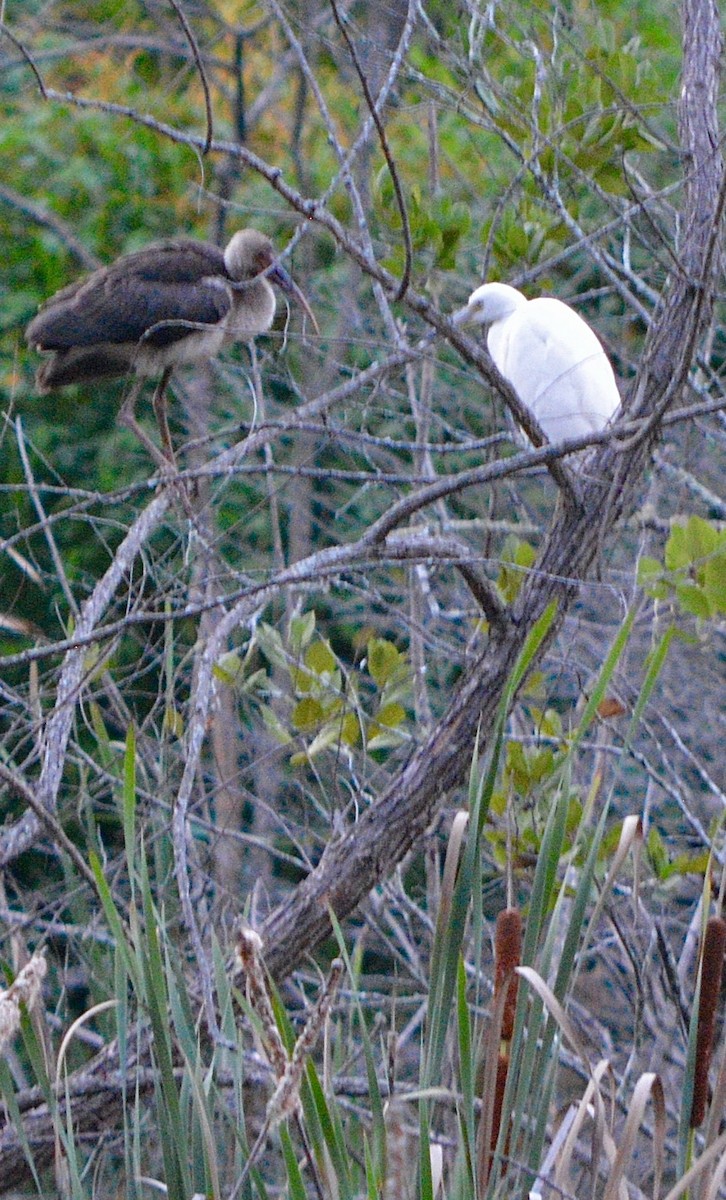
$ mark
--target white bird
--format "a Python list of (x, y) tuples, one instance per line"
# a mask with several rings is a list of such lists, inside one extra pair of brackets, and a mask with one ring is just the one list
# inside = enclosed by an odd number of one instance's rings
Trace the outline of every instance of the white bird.
[(553, 443), (602, 431), (619, 408), (620, 398), (612, 367), (595, 333), (573, 309), (558, 299), (545, 297), (529, 300), (514, 287), (494, 281), (479, 287), (472, 293), (466, 307), (454, 315), (454, 323), (488, 325), (487, 346), (494, 363), (539, 423), (548, 440)]

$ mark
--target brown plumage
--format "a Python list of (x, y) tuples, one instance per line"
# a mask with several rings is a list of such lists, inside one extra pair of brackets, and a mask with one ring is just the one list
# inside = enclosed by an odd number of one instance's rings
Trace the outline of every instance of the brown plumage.
[[(270, 328), (277, 304), (270, 280), (299, 301), (317, 329), (316, 321), (301, 291), (275, 259), (272, 241), (253, 229), (236, 232), (224, 251), (213, 245), (186, 238), (157, 244), (128, 255), (59, 291), (43, 304), (25, 332), (29, 344), (48, 357), (38, 370), (36, 380), (41, 393), (68, 385), (133, 374), (140, 377), (121, 409), (118, 420), (133, 430), (160, 466), (174, 460), (166, 415), (165, 392), (172, 370), (179, 364), (213, 358), (231, 341), (248, 340)], [(165, 452), (163, 456), (135, 420), (135, 405), (145, 377), (161, 374), (153, 400)]]

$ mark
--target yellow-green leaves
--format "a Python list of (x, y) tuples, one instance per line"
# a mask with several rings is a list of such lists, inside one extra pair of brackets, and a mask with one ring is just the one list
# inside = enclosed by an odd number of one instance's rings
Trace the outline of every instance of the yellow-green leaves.
[(358, 746), (366, 752), (390, 750), (405, 740), (406, 706), (410, 685), (407, 655), (386, 638), (369, 637), (360, 665), (351, 667), (338, 658), (329, 641), (317, 635), (314, 609), (291, 618), (285, 639), (274, 627), (260, 622), (244, 654), (234, 650), (223, 654), (214, 669), (218, 681), (233, 688), (240, 699), (249, 697), (257, 702), (266, 728), (276, 741), (291, 748), (290, 765), (302, 766), (324, 751), (349, 752)]
[(367, 658), (368, 672), (379, 688), (383, 689), (386, 685), (394, 682), (406, 669), (406, 663), (405, 656), (401, 654), (391, 642), (383, 639), (371, 638), (367, 647)]
[(640, 560), (638, 574), (639, 582), (654, 599), (663, 600), (673, 598), (684, 612), (706, 620), (726, 614), (726, 530), (719, 531), (714, 524), (696, 516), (692, 516), (684, 523), (674, 524), (667, 542), (662, 563), (655, 558), (645, 557)]
[(510, 534), (505, 540), (501, 556), (501, 565), (497, 584), (502, 597), (506, 604), (511, 605), (515, 599), (525, 578), (527, 570), (531, 567), (536, 557), (536, 550), (531, 544)]

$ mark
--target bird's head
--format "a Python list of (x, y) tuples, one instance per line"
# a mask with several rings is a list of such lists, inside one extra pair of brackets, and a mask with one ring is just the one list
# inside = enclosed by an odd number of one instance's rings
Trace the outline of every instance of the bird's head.
[(294, 297), (309, 317), (317, 334), (319, 329), (316, 319), (304, 295), (285, 269), (277, 262), (272, 241), (265, 235), (253, 229), (247, 229), (235, 232), (224, 252), (224, 259), (226, 270), (233, 281), (241, 283), (247, 282), (264, 273), (265, 278), (279, 286), (283, 292)]
[(467, 325), (472, 324), (487, 325), (506, 318), (528, 302), (523, 294), (509, 285), (497, 281), (480, 286), (472, 292), (466, 306), (455, 313), (451, 319), (455, 325)]
[(273, 244), (267, 236), (253, 229), (244, 229), (235, 233), (229, 242), (224, 252), (225, 266), (230, 277), (236, 281), (250, 280), (272, 266), (275, 257)]

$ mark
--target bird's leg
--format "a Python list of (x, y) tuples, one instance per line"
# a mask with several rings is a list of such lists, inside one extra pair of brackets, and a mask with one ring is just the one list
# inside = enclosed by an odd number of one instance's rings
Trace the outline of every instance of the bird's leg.
[[(135, 384), (123, 404), (117, 419), (120, 424), (133, 432), (141, 442), (163, 475), (173, 484), (173, 480), (168, 477), (177, 475), (177, 467), (166, 416), (165, 390), (173, 368), (166, 368), (154, 393), (153, 404), (159, 426), (161, 437), (167, 453), (163, 453), (141, 427), (135, 417), (135, 406), (143, 384), (143, 379)], [(196, 525), (196, 518), (184, 482), (179, 479), (173, 489), (178, 493), (183, 508), (192, 525)]]
[(175, 467), (175, 462), (162, 453), (137, 421), (135, 414), (135, 407), (144, 382), (142, 378), (134, 384), (126, 398), (118, 414), (117, 420), (120, 425), (130, 430), (139, 440), (155, 463), (164, 474), (169, 474), (170, 467)]
[(176, 470), (176, 461), (168, 424), (166, 398), (166, 390), (173, 368), (168, 366), (164, 370), (161, 378), (154, 392), (153, 405), (166, 457)]

